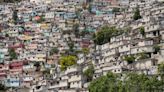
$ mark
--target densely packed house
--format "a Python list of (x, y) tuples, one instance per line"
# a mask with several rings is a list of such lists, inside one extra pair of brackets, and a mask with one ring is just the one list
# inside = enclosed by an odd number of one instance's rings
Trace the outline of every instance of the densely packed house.
[[(148, 75), (153, 75), (157, 74), (157, 65), (164, 61), (164, 44), (163, 46), (164, 38), (164, 4), (159, 0), (132, 0), (134, 1), (126, 0), (93, 0), (92, 2), (89, 0), (30, 0), (28, 1), (24, 0), (18, 3), (0, 4), (0, 82), (7, 87), (14, 88), (28, 88), (30, 92), (88, 92), (87, 88), (89, 84), (89, 79), (85, 76), (85, 72), (89, 67), (94, 67), (94, 72), (93, 79), (95, 79), (106, 74), (110, 71), (114, 73), (122, 74), (129, 71), (135, 71), (139, 73), (144, 73)], [(127, 31), (112, 37), (110, 41), (101, 45), (95, 44), (91, 35), (95, 33), (104, 25), (114, 26), (119, 29), (126, 29)], [(61, 67), (60, 61), (63, 56), (69, 56), (71, 55), (76, 56), (75, 64), (62, 70)], [(141, 18), (135, 21), (133, 17), (136, 6), (140, 11)], [(126, 57), (135, 57), (133, 62), (127, 62)]]

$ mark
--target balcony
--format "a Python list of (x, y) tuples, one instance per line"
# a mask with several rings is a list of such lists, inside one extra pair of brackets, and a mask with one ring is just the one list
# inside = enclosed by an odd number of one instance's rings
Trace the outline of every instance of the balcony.
[(68, 85), (68, 81), (66, 80), (61, 80), (59, 83), (59, 87), (67, 87)]
[(54, 84), (54, 85), (49, 86), (49, 89), (54, 89), (59, 87), (59, 85), (58, 84)]
[(145, 60), (141, 60), (138, 62), (134, 63), (133, 67), (134, 65), (134, 69), (143, 69), (141, 70), (147, 69), (151, 69), (153, 65), (153, 63), (154, 63), (156, 62), (152, 59), (143, 59)]
[(70, 88), (81, 88), (82, 87), (82, 83), (80, 82), (73, 82), (75, 83), (70, 83)]
[(65, 74), (67, 74), (71, 73), (76, 72), (79, 70), (77, 66), (73, 66), (75, 67), (71, 67), (67, 68), (67, 71), (66, 69)]
[(123, 46), (119, 47), (119, 52), (121, 53), (122, 52), (126, 52), (130, 51), (130, 46)]
[(154, 50), (152, 46), (144, 46), (146, 47), (142, 47), (132, 48), (131, 50), (131, 54), (135, 54), (140, 53), (144, 51), (145, 52), (153, 52)]
[(2, 76), (6, 75), (6, 72), (0, 72), (0, 76)]
[(138, 43), (139, 46), (148, 46), (153, 45), (153, 40), (148, 40), (150, 41), (143, 41)]
[(68, 80), (68, 82), (81, 81), (82, 79), (82, 75), (75, 75), (71, 76)]
[(108, 71), (116, 69), (121, 69), (121, 66), (113, 66), (109, 67), (105, 67), (104, 66), (103, 71)]
[(96, 75), (98, 73), (102, 73), (102, 70), (100, 69), (96, 70), (95, 71)]
[(23, 71), (24, 70), (34, 69), (34, 66), (32, 65), (24, 65), (23, 67)]
[(145, 28), (145, 32), (149, 32), (157, 30), (159, 30), (160, 26), (158, 25), (153, 25)]
[(29, 81), (33, 81), (33, 77), (27, 76), (25, 77), (23, 77), (23, 81), (27, 81), (25, 82)]

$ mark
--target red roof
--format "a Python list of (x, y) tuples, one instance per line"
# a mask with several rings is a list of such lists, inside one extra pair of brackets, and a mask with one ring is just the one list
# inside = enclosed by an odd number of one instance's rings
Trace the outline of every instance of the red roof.
[(15, 48), (13, 49), (18, 48), (24, 48), (24, 44), (21, 44), (17, 45), (10, 46), (7, 48)]
[(36, 16), (35, 18), (34, 16), (35, 20), (39, 20), (40, 18), (40, 16)]
[(11, 66), (23, 66), (23, 62), (14, 62), (9, 65)]

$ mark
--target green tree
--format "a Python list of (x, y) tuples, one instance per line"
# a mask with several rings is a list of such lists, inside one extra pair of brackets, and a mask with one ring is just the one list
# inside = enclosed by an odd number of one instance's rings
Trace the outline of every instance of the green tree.
[(15, 10), (14, 9), (12, 17), (14, 21), (15, 24), (17, 24), (18, 18), (17, 12), (19, 11)]
[(142, 36), (145, 36), (145, 31), (144, 27), (140, 27), (140, 34), (142, 34)]
[(61, 64), (61, 69), (62, 71), (67, 69), (67, 67), (77, 64), (76, 63), (77, 58), (74, 56), (68, 55), (70, 56), (62, 56), (59, 61), (60, 66)]
[[(144, 74), (139, 74), (135, 73), (131, 72), (133, 73), (127, 73), (123, 76), (122, 77), (112, 73), (108, 73), (106, 76), (102, 76), (96, 79), (91, 82), (88, 88), (90, 92), (152, 92), (150, 91), (154, 90), (154, 92), (162, 92), (163, 87), (161, 86), (163, 86), (163, 82), (159, 80), (158, 80), (157, 76), (153, 76), (151, 77)], [(122, 80), (119, 79), (121, 78)], [(159, 91), (160, 90), (162, 91)]]
[(86, 35), (91, 33), (87, 30), (85, 29), (80, 32), (80, 36), (85, 37), (85, 35)]
[(36, 67), (36, 71), (40, 71), (41, 66), (40, 62), (34, 62), (34, 66)]
[(17, 55), (14, 49), (9, 49), (9, 55), (11, 60), (16, 59), (17, 59)]
[(79, 37), (80, 35), (79, 28), (79, 24), (74, 24), (73, 26), (73, 30), (76, 37)]
[(162, 63), (158, 65), (158, 72), (160, 76), (163, 83), (164, 83), (164, 63)]
[(155, 53), (156, 53), (160, 51), (160, 46), (156, 45), (154, 46), (153, 47)]
[(87, 77), (87, 81), (91, 81), (93, 77), (94, 72), (94, 68), (92, 64), (91, 66), (87, 67), (89, 68), (87, 69), (83, 72), (86, 77)]
[(43, 74), (45, 74), (49, 75), (50, 73), (50, 69), (45, 69), (43, 72)]
[(88, 9), (89, 12), (92, 13), (92, 4), (89, 4)]
[(53, 47), (50, 52), (50, 55), (57, 54), (59, 52), (58, 48), (54, 47)]
[(47, 69), (47, 68), (43, 71), (44, 77), (45, 78), (51, 77), (50, 76), (50, 69)]
[(125, 55), (124, 60), (128, 62), (128, 64), (130, 64), (134, 62), (135, 61), (135, 57), (132, 55), (128, 56), (126, 56)]
[(104, 88), (103, 87), (107, 86), (103, 83), (106, 82), (107, 78), (106, 76), (102, 76), (98, 78), (97, 79), (92, 81), (89, 86), (89, 88), (88, 86), (89, 92), (106, 92)]
[(73, 41), (69, 41), (68, 43), (69, 49), (70, 52), (74, 52), (74, 45)]
[(0, 91), (4, 90), (3, 91), (6, 89), (4, 85), (2, 84), (0, 84)]
[(102, 76), (98, 78), (97, 79), (92, 81), (89, 86), (89, 88), (88, 86), (89, 92), (117, 92), (116, 89), (117, 91), (116, 86), (116, 82), (117, 84), (116, 79), (117, 81), (116, 77), (117, 79), (116, 75), (113, 74), (113, 73), (109, 73), (105, 76)]
[(125, 80), (125, 84), (126, 88), (127, 88), (125, 92), (150, 92), (153, 90), (151, 89), (158, 91), (159, 91), (159, 87), (160, 89), (162, 85), (163, 85), (161, 81), (157, 79), (157, 78), (156, 76), (148, 77), (147, 75), (143, 74), (142, 74), (131, 73), (127, 74), (127, 76)]
[(9, 37), (9, 36), (6, 32), (5, 37)]
[(101, 45), (109, 42), (111, 37), (116, 36), (122, 33), (123, 31), (117, 29), (114, 27), (104, 26), (99, 30), (101, 31), (99, 31), (93, 35), (93, 37), (95, 44)]
[(112, 12), (115, 13), (120, 11), (120, 8), (113, 8)]
[(138, 54), (140, 60), (141, 59), (145, 59), (149, 58), (149, 56), (146, 52), (142, 52)]
[(142, 17), (141, 18), (139, 7), (136, 7), (136, 9), (134, 13), (133, 18), (135, 20), (141, 19)]
[(126, 76), (127, 79), (125, 79), (125, 84), (127, 88), (127, 90), (126, 88), (127, 92), (133, 92), (131, 91), (135, 92), (139, 92), (137, 91), (143, 92), (141, 90), (143, 89), (144, 90), (147, 86), (145, 82), (149, 80), (147, 76), (144, 74), (139, 75), (135, 73), (131, 73), (127, 74), (127, 78)]
[(89, 48), (82, 48), (82, 51), (86, 56), (89, 52)]

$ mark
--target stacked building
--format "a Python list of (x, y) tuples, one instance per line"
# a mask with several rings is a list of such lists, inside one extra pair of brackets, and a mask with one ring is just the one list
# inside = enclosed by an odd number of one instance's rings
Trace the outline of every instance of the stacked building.
[[(12, 90), (24, 88), (28, 88), (30, 92), (77, 92), (88, 92), (87, 88), (90, 82), (84, 72), (88, 69), (93, 66), (94, 68), (93, 80), (110, 72), (121, 74), (132, 71), (139, 73), (144, 73), (148, 75), (157, 75), (158, 64), (164, 62), (163, 55), (164, 57), (164, 44), (163, 46), (164, 38), (164, 6), (162, 1), (158, 0), (137, 0), (132, 1), (126, 0), (94, 0), (91, 2), (88, 0), (40, 0), (30, 0), (30, 2), (24, 0), (18, 3), (1, 4), (0, 7), (0, 77), (0, 82), (6, 86), (14, 89)], [(115, 26), (118, 29), (124, 30), (121, 34), (111, 37), (110, 42), (100, 45), (95, 44), (92, 38), (92, 34), (97, 33), (103, 25)], [(61, 69), (60, 60), (62, 56), (66, 56), (68, 55), (74, 55), (77, 57), (75, 65), (69, 67), (63, 71)], [(132, 19), (137, 6), (139, 10), (141, 18), (137, 20)], [(126, 59), (129, 57), (135, 57), (131, 63)], [(87, 49), (87, 53), (82, 50)]]

